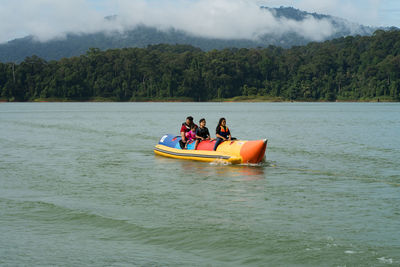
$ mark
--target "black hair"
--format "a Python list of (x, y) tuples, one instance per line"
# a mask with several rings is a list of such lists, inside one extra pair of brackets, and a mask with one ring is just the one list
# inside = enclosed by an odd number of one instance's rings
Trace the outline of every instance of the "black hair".
[(199, 120), (199, 124), (200, 123), (204, 121), (205, 123), (205, 118), (203, 118)]
[(218, 124), (216, 128), (218, 129), (221, 125), (222, 121), (224, 121), (225, 120), (226, 122), (226, 119), (222, 117), (221, 119), (220, 117)]
[(191, 121), (192, 123), (193, 121), (193, 117), (192, 116), (188, 116), (186, 119)]

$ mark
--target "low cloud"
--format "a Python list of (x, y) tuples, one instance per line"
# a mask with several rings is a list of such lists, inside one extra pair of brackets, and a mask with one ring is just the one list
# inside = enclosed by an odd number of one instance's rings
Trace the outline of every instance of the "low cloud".
[(296, 32), (304, 36), (313, 40), (320, 40), (334, 33), (334, 28), (329, 20), (319, 20), (309, 17), (300, 22), (283, 18), (279, 19), (273, 16), (271, 12), (262, 8), (253, 1), (236, 0), (238, 1), (218, 0), (188, 1), (177, 1), (174, 5), (162, 4), (156, 8), (145, 1), (126, 1), (120, 0), (118, 8), (120, 16), (118, 18), (125, 29), (129, 28), (140, 23), (162, 29), (174, 28), (185, 31), (194, 35), (213, 38), (232, 39), (256, 39), (260, 36), (266, 34), (284, 34), (288, 32)]
[[(64, 1), (42, 0), (16, 0), (3, 3), (0, 7), (0, 42), (5, 42), (18, 37), (33, 35), (38, 41), (46, 41), (56, 38), (63, 38), (68, 33), (84, 34), (104, 31), (108, 32), (117, 31), (122, 32), (131, 29), (140, 24), (156, 27), (162, 30), (173, 28), (184, 31), (197, 36), (228, 39), (256, 39), (265, 34), (282, 34), (293, 32), (312, 40), (319, 41), (335, 33), (335, 29), (331, 22), (325, 19), (319, 20), (309, 16), (301, 22), (284, 18), (276, 18), (267, 9), (260, 9), (260, 2), (251, 0), (238, 0), (234, 1), (222, 0), (178, 0), (174, 1), (138, 0), (72, 0)], [(105, 20), (104, 16), (117, 14), (113, 19)]]

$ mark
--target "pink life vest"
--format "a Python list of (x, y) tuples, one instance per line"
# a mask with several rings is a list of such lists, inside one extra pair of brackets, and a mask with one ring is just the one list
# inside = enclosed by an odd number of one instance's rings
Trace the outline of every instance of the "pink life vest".
[(194, 132), (190, 131), (189, 131), (185, 133), (185, 136), (188, 141), (194, 140), (196, 138), (196, 134)]

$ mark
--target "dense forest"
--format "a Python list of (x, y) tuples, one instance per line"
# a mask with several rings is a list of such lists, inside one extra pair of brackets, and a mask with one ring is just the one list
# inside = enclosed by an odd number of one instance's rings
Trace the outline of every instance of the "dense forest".
[(204, 51), (188, 45), (152, 45), (145, 48), (128, 48), (103, 51), (92, 47), (85, 55), (48, 62), (36, 56), (29, 57), (19, 64), (9, 63), (0, 63), (0, 99), (8, 101), (59, 100), (73, 100), (80, 101), (102, 99), (118, 101), (179, 100), (208, 101), (235, 97), (239, 99), (253, 98), (279, 100), (314, 101), (357, 100), (373, 100), (400, 101), (400, 30), (387, 31), (379, 30), (369, 37), (346, 37), (320, 43), (311, 43), (305, 46), (288, 49), (273, 46), (257, 49), (235, 48), (231, 49)]

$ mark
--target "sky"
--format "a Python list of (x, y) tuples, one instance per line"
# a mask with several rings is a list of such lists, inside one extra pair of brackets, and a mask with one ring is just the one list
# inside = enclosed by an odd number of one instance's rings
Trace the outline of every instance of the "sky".
[[(263, 0), (96, 0), (0, 0), (0, 43), (27, 36), (32, 35), (39, 41), (46, 41), (56, 38), (64, 38), (67, 33), (93, 33), (101, 31), (108, 32), (118, 31), (123, 32), (139, 24), (143, 24), (165, 30), (172, 27), (205, 37), (254, 39), (264, 33), (284, 33), (290, 31), (295, 31), (318, 42), (336, 31), (328, 20), (318, 20), (310, 17), (300, 23), (292, 20), (274, 18), (272, 14), (267, 11), (260, 10), (260, 6), (276, 7), (283, 6), (291, 6), (309, 12), (315, 12), (340, 17), (352, 22), (369, 26), (395, 26), (400, 28), (400, 0)], [(103, 20), (108, 15), (117, 15), (115, 20)]]

